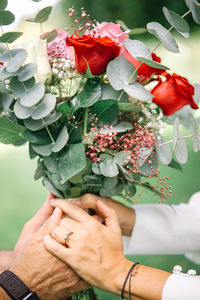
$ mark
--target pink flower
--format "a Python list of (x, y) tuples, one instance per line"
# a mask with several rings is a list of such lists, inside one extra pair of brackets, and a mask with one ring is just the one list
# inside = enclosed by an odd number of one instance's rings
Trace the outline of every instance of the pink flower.
[(128, 38), (127, 32), (128, 34), (130, 30), (124, 31), (124, 33), (121, 29), (119, 24), (117, 24), (110, 22), (109, 23), (105, 22), (99, 23), (97, 21), (96, 25), (97, 24), (92, 30), (88, 30), (83, 34), (94, 36), (92, 37), (98, 38), (102, 38), (106, 36), (110, 38), (121, 46), (123, 46), (124, 42), (125, 39)]
[[(48, 55), (51, 56), (58, 58), (64, 58), (69, 59), (72, 61), (74, 61), (74, 52), (73, 47), (70, 47), (66, 45), (66, 38), (70, 36), (70, 34), (58, 28), (56, 28), (51, 31), (55, 31), (56, 30), (58, 34), (57, 35), (55, 39), (48, 43), (48, 49), (47, 47), (48, 53)], [(51, 32), (47, 32), (40, 36), (42, 38)]]

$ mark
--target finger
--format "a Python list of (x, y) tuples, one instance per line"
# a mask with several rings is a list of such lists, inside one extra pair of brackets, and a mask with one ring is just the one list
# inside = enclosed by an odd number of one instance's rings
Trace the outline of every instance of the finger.
[(70, 230), (66, 231), (67, 230), (62, 227), (58, 226), (54, 229), (54, 230), (51, 235), (56, 241), (66, 246), (70, 246), (71, 239), (73, 239), (74, 232)]
[(97, 209), (99, 213), (105, 220), (105, 225), (110, 228), (118, 231), (120, 228), (119, 224), (115, 211), (107, 206), (106, 204), (99, 200), (98, 200), (96, 204), (97, 208)]
[(98, 199), (99, 199), (101, 198), (94, 195), (88, 193), (84, 195), (72, 202), (75, 204), (84, 209), (96, 209), (96, 203)]
[(62, 218), (62, 210), (59, 208), (55, 208), (52, 215), (48, 218), (46, 222), (38, 229), (37, 234), (38, 236), (42, 235), (43, 236), (52, 232), (55, 228), (60, 222)]
[(46, 249), (48, 251), (53, 255), (55, 256), (69, 265), (70, 265), (70, 249), (60, 244), (54, 239), (49, 235), (45, 235), (43, 241), (44, 246)]
[(84, 210), (77, 206), (71, 203), (66, 201), (67, 200), (57, 199), (52, 199), (51, 201), (51, 205), (55, 207), (59, 207), (64, 213), (73, 219), (80, 222), (87, 222), (91, 218)]

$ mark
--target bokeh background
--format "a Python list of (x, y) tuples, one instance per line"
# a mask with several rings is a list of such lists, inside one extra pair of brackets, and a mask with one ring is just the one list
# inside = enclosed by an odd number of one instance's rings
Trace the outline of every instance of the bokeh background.
[[(153, 21), (157, 21), (166, 26), (168, 26), (162, 14), (162, 7), (165, 6), (182, 14), (187, 10), (184, 0), (175, 1), (171, 0), (114, 0), (110, 1), (104, 0), (83, 0), (75, 1), (65, 0), (61, 1), (53, 0), (43, 0), (38, 3), (27, 0), (9, 0), (9, 9), (18, 15), (14, 27), (25, 32), (20, 40), (33, 38), (37, 38), (40, 34), (40, 25), (24, 22), (21, 16), (30, 16), (37, 11), (38, 7), (54, 4), (54, 8), (49, 21), (43, 24), (43, 28), (44, 32), (57, 27), (63, 29), (69, 26), (70, 22), (65, 11), (73, 5), (77, 9), (84, 7), (91, 16), (91, 19), (95, 19), (99, 21), (108, 21), (123, 20), (129, 28), (144, 27), (147, 22)], [(0, 249), (12, 249), (17, 240), (24, 223), (35, 213), (44, 201), (47, 195), (47, 191), (42, 185), (41, 181), (35, 182), (33, 177), (36, 166), (36, 161), (29, 159), (27, 146), (17, 147), (7, 146), (0, 144)], [(193, 83), (200, 83), (200, 74), (199, 76), (200, 64), (199, 56), (200, 50), (200, 29), (196, 26), (189, 16), (188, 18), (191, 28), (191, 36), (189, 40), (184, 40), (176, 35), (180, 49), (181, 54), (173, 54), (166, 51), (161, 47), (157, 50), (157, 54), (161, 56), (163, 64), (168, 65), (173, 72), (186, 77)], [(187, 202), (191, 195), (200, 189), (200, 153), (194, 153), (192, 147), (192, 139), (187, 140), (189, 155), (188, 163), (183, 166), (183, 172), (178, 171), (162, 165), (160, 171), (162, 176), (169, 176), (173, 191), (173, 196), (170, 200), (171, 203)], [(143, 264), (160, 268), (170, 272), (175, 264), (180, 264), (185, 272), (190, 268), (196, 268), (200, 274), (200, 267), (192, 263), (182, 255), (165, 255), (155, 256), (150, 255), (144, 256), (131, 257), (134, 261), (138, 260)], [(148, 203), (157, 203), (159, 199), (154, 197), (150, 192), (146, 193), (143, 191), (143, 199), (139, 201), (139, 204)], [(157, 42), (147, 34), (142, 35), (133, 37), (144, 41), (151, 47)], [(100, 299), (118, 299), (116, 295), (111, 295), (97, 290)], [(172, 136), (170, 128), (166, 128), (164, 134), (169, 140)], [(187, 129), (183, 129), (183, 134), (188, 134)], [(16, 2), (18, 6), (16, 11)]]

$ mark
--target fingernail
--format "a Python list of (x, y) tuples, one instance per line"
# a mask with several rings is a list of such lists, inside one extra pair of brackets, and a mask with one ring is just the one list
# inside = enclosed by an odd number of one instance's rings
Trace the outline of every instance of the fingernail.
[(53, 212), (52, 217), (55, 218), (58, 216), (59, 212), (59, 208), (55, 208)]
[(51, 199), (50, 202), (51, 204), (55, 204), (55, 202), (59, 199), (53, 198), (55, 199)]

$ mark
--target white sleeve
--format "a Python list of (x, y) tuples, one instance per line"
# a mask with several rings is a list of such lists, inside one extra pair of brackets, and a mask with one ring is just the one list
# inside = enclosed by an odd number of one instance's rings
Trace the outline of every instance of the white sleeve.
[(200, 191), (191, 197), (189, 203), (184, 203), (171, 207), (168, 205), (158, 204), (136, 205), (134, 207), (136, 214), (136, 219), (134, 229), (130, 238), (125, 237), (123, 238), (124, 244), (125, 254), (177, 254), (194, 253), (196, 258), (200, 263), (200, 231), (199, 227), (200, 221)]
[(172, 274), (168, 279), (165, 284), (162, 294), (162, 300), (199, 300), (200, 298), (200, 276), (195, 276), (193, 277), (189, 276), (185, 276), (176, 274)]

